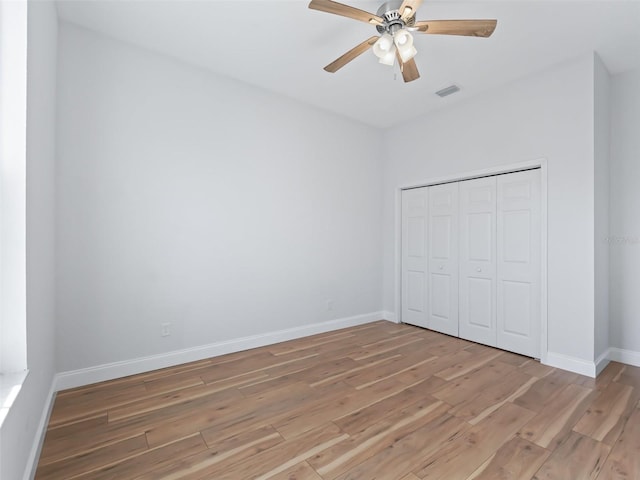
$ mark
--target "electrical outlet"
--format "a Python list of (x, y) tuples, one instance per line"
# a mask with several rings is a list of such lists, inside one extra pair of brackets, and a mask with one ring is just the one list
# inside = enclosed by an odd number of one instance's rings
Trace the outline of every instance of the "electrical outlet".
[(327, 311), (332, 311), (334, 307), (334, 303), (333, 300), (329, 299), (326, 301), (326, 305)]
[(171, 334), (171, 323), (167, 322), (161, 324), (161, 336), (163, 337), (170, 336)]

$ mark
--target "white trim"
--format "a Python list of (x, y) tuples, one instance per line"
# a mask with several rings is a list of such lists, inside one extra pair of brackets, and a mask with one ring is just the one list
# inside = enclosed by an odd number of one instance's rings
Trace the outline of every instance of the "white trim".
[(111, 363), (57, 374), (55, 387), (57, 391), (123, 377), (217, 356), (259, 347), (298, 338), (368, 323), (384, 319), (384, 311), (365, 314), (271, 332), (218, 342), (211, 344), (144, 357)]
[(540, 165), (540, 193), (541, 197), (540, 214), (540, 233), (541, 237), (540, 266), (540, 311), (541, 319), (540, 340), (540, 359), (542, 363), (546, 363), (548, 354), (548, 167), (546, 158), (539, 159)]
[(394, 248), (395, 268), (393, 269), (394, 273), (394, 304), (395, 316), (397, 323), (402, 323), (402, 304), (401, 300), (402, 268), (402, 194), (402, 188), (396, 188), (394, 200), (395, 200), (395, 213), (394, 232), (397, 232), (394, 236)]
[(386, 311), (382, 311), (382, 319), (388, 321), (395, 323), (400, 323), (395, 313), (394, 312)]
[(509, 173), (530, 169), (541, 168), (543, 165), (546, 166), (546, 158), (540, 158), (538, 159), (525, 161), (511, 164), (501, 165), (473, 171), (442, 176), (428, 179), (412, 183), (408, 183), (397, 187), (397, 190), (403, 190), (441, 184), (461, 181)]
[(436, 177), (412, 183), (404, 184), (395, 188), (395, 227), (394, 256), (395, 260), (394, 275), (394, 290), (396, 319), (399, 324), (402, 320), (401, 315), (401, 267), (402, 263), (401, 242), (401, 194), (402, 190), (440, 184), (515, 172), (529, 169), (540, 168), (541, 172), (540, 178), (541, 194), (541, 258), (540, 285), (541, 289), (540, 318), (541, 324), (540, 359), (543, 364), (547, 364), (548, 348), (548, 270), (547, 266), (548, 258), (548, 218), (547, 214), (548, 204), (547, 194), (548, 190), (547, 158), (541, 158), (510, 164), (496, 166), (469, 172)]
[(617, 348), (613, 347), (608, 349), (608, 360), (614, 361), (630, 365), (640, 367), (640, 352), (636, 351)]
[(595, 362), (582, 359), (554, 352), (547, 352), (547, 361), (542, 363), (546, 365), (558, 368), (576, 373), (594, 378), (596, 375), (596, 366)]
[(29, 373), (28, 369), (23, 371), (14, 373), (0, 373), (0, 430), (9, 412), (18, 396), (21, 389)]
[(596, 359), (595, 364), (596, 372), (596, 377), (604, 370), (609, 363), (610, 361), (610, 349), (607, 349)]
[(55, 389), (56, 382), (54, 377), (52, 380), (51, 385), (42, 414), (35, 433), (34, 440), (27, 462), (23, 478), (25, 480), (34, 480), (39, 459), (51, 413), (53, 408), (56, 390)]

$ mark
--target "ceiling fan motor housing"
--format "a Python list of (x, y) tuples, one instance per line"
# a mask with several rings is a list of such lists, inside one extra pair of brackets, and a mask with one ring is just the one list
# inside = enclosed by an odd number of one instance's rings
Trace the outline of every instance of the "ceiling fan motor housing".
[(376, 28), (380, 34), (387, 33), (393, 35), (398, 30), (406, 26), (412, 26), (415, 22), (415, 14), (405, 21), (401, 17), (401, 12), (398, 11), (402, 4), (402, 0), (390, 0), (381, 5), (381, 6), (377, 11), (377, 16), (381, 17), (384, 21), (383, 25), (377, 25)]

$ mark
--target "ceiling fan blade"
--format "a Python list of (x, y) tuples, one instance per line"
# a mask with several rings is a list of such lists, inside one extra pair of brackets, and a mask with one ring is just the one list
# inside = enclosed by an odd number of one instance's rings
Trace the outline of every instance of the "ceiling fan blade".
[(341, 68), (369, 49), (376, 42), (379, 37), (377, 36), (373, 36), (363, 42), (350, 50), (340, 57), (325, 67), (324, 68), (327, 72), (334, 73)]
[(350, 18), (374, 25), (380, 25), (383, 23), (383, 19), (378, 16), (359, 9), (330, 0), (312, 0), (309, 4), (309, 8)]
[(413, 58), (408, 61), (403, 63), (399, 53), (396, 49), (396, 56), (399, 63), (400, 67), (405, 83), (407, 83), (417, 79), (420, 77), (415, 61)]
[(400, 12), (401, 18), (405, 21), (414, 16), (417, 10), (420, 6), (423, 0), (404, 0), (401, 6), (398, 10)]
[(487, 20), (432, 20), (415, 22), (414, 29), (419, 32), (429, 34), (456, 35), (482, 37), (489, 37), (494, 31), (497, 24), (497, 20)]

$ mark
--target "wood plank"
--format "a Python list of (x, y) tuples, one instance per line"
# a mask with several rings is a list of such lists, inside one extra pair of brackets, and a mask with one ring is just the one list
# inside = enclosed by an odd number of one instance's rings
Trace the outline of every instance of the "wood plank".
[(468, 397), (465, 401), (454, 406), (449, 412), (473, 424), (477, 423), (507, 402), (514, 398), (518, 397), (520, 393), (526, 391), (536, 379), (524, 373), (518, 369), (506, 375), (497, 382), (493, 381), (489, 384), (482, 385), (478, 390), (480, 394), (476, 392)]
[[(493, 361), (481, 367), (471, 371), (448, 382), (440, 389), (434, 392), (433, 396), (442, 400), (454, 406), (462, 403), (476, 396), (485, 389), (490, 389), (494, 383), (499, 383), (508, 375), (516, 370), (516, 367), (503, 363), (497, 361)], [(438, 378), (442, 377), (436, 374)]]
[(497, 450), (529, 420), (533, 417), (535, 413), (508, 402), (478, 424), (472, 427), (463, 435), (454, 441), (450, 442), (435, 454), (430, 456), (424, 456), (418, 468), (412, 471), (422, 479), (436, 479), (467, 478), (476, 470)]
[(307, 462), (302, 462), (292, 467), (287, 469), (282, 472), (269, 477), (269, 480), (323, 480)]
[(640, 367), (636, 367), (629, 365), (624, 365), (616, 377), (615, 375), (614, 381), (620, 383), (631, 386), (637, 389), (640, 389)]
[(376, 423), (330, 448), (323, 451), (308, 460), (317, 472), (325, 479), (330, 479), (344, 473), (377, 454), (423, 426), (441, 417), (446, 414), (447, 405), (434, 399), (425, 399), (402, 410), (396, 418), (387, 418)]
[(222, 431), (229, 437), (246, 430), (250, 430), (268, 425), (271, 418), (277, 418), (287, 414), (289, 410), (295, 406), (317, 397), (317, 392), (302, 383), (298, 383), (269, 392), (254, 398), (236, 401), (232, 404), (225, 404), (222, 408), (191, 412), (176, 419), (151, 428), (147, 430), (147, 439), (150, 446), (162, 445), (174, 438), (188, 435), (199, 430), (209, 445), (211, 437), (216, 439)]
[(136, 477), (136, 480), (186, 480), (190, 478), (199, 478), (202, 474), (207, 475), (209, 471), (214, 471), (219, 464), (241, 462), (254, 456), (260, 452), (281, 444), (283, 440), (281, 436), (272, 429), (261, 429), (256, 432), (247, 432), (244, 437), (247, 441), (232, 443), (221, 448), (208, 449), (200, 453), (175, 459), (171, 462), (160, 466), (155, 466), (144, 474)]
[(549, 404), (555, 401), (555, 396), (566, 386), (570, 384), (572, 380), (576, 379), (578, 375), (559, 370), (555, 370), (537, 381), (527, 390), (517, 398), (513, 400), (514, 403), (527, 409), (540, 412)]
[(152, 470), (162, 469), (174, 463), (179, 459), (188, 457), (206, 451), (207, 447), (201, 435), (198, 433), (157, 448), (147, 450), (139, 454), (129, 456), (122, 460), (94, 470), (87, 469), (82, 475), (73, 478), (75, 480), (124, 480), (133, 479), (145, 474)]
[(597, 376), (596, 381), (596, 389), (601, 390), (606, 389), (608, 386), (621, 371), (625, 365), (618, 362), (610, 362), (601, 373)]
[[(468, 427), (466, 423), (448, 414), (443, 414), (410, 434), (395, 441), (377, 454), (367, 459), (348, 471), (335, 478), (340, 480), (381, 479), (398, 478), (413, 472), (425, 456), (430, 456), (439, 450), (443, 445), (447, 445), (461, 436)], [(331, 475), (323, 475), (323, 478), (333, 479)]]
[(610, 450), (609, 446), (575, 432), (571, 432), (567, 439), (559, 446), (537, 472), (532, 480), (564, 480), (571, 479), (592, 480), (597, 477)]
[(255, 479), (253, 480), (265, 479), (280, 473), (293, 466), (313, 456), (319, 452), (347, 438), (346, 434), (342, 433), (335, 425), (328, 423), (284, 442), (274, 447), (266, 449), (240, 462), (221, 462), (215, 469), (204, 472), (196, 478), (214, 478), (218, 480)]
[(342, 416), (354, 410), (360, 409), (373, 404), (380, 400), (395, 395), (408, 387), (392, 379), (387, 379), (364, 389), (352, 391), (348, 393), (337, 391), (330, 396), (335, 400), (327, 401), (323, 399), (316, 402), (311, 408), (297, 409), (282, 419), (273, 423), (276, 429), (287, 439), (306, 431), (331, 420)]
[(57, 461), (46, 464), (41, 464), (38, 469), (37, 477), (45, 478), (55, 480), (65, 480), (81, 474), (88, 470), (106, 466), (125, 458), (130, 455), (143, 452), (147, 450), (147, 445), (144, 433), (135, 437), (111, 444), (103, 448), (66, 457), (61, 458)]
[(481, 353), (472, 355), (469, 359), (448, 367), (439, 372), (434, 374), (448, 381), (449, 381), (465, 375), (474, 370), (486, 364), (503, 353), (499, 350), (489, 348)]
[(569, 384), (555, 397), (554, 402), (524, 426), (519, 435), (528, 440), (533, 442), (542, 447), (553, 449), (562, 442), (575, 424), (583, 415), (591, 401), (597, 396), (597, 392), (578, 385)]
[(388, 416), (398, 412), (400, 406), (404, 409), (421, 400), (433, 401), (429, 395), (434, 390), (445, 382), (437, 377), (432, 377), (420, 382), (393, 395), (361, 408), (352, 410), (347, 414), (332, 421), (343, 431), (351, 435), (359, 433)]
[(514, 437), (497, 450), (490, 458), (470, 476), (467, 480), (517, 480), (530, 479), (550, 455), (549, 451), (530, 442), (519, 437)]
[(619, 438), (614, 445), (606, 461), (597, 480), (630, 480), (640, 478), (640, 404), (638, 404), (626, 422)]
[(589, 405), (585, 413), (574, 427), (573, 430), (612, 446), (618, 438), (628, 417), (640, 399), (640, 391), (630, 386), (613, 382)]
[(109, 422), (103, 426), (98, 424), (64, 437), (58, 441), (50, 442), (45, 441), (40, 458), (42, 462), (48, 463), (64, 457), (85, 451), (103, 447), (119, 441), (134, 437), (140, 434), (158, 429), (162, 426), (171, 426), (174, 422), (184, 424), (177, 435), (170, 435), (162, 442), (150, 446), (152, 447), (165, 444), (188, 436), (197, 431), (191, 428), (190, 420), (191, 416), (197, 419), (219, 416), (221, 412), (237, 404), (237, 393), (232, 392), (227, 396), (219, 392), (210, 396), (197, 398), (177, 405), (173, 405), (119, 421)]
[(228, 388), (233, 385), (206, 384), (202, 383), (195, 386), (186, 387), (179, 390), (148, 397), (138, 401), (132, 402), (120, 407), (110, 409), (108, 415), (109, 421), (120, 420), (136, 416), (170, 406), (180, 404), (200, 398), (205, 397), (210, 397), (215, 394), (218, 394), (217, 399), (228, 398), (240, 399), (244, 397), (237, 390)]

